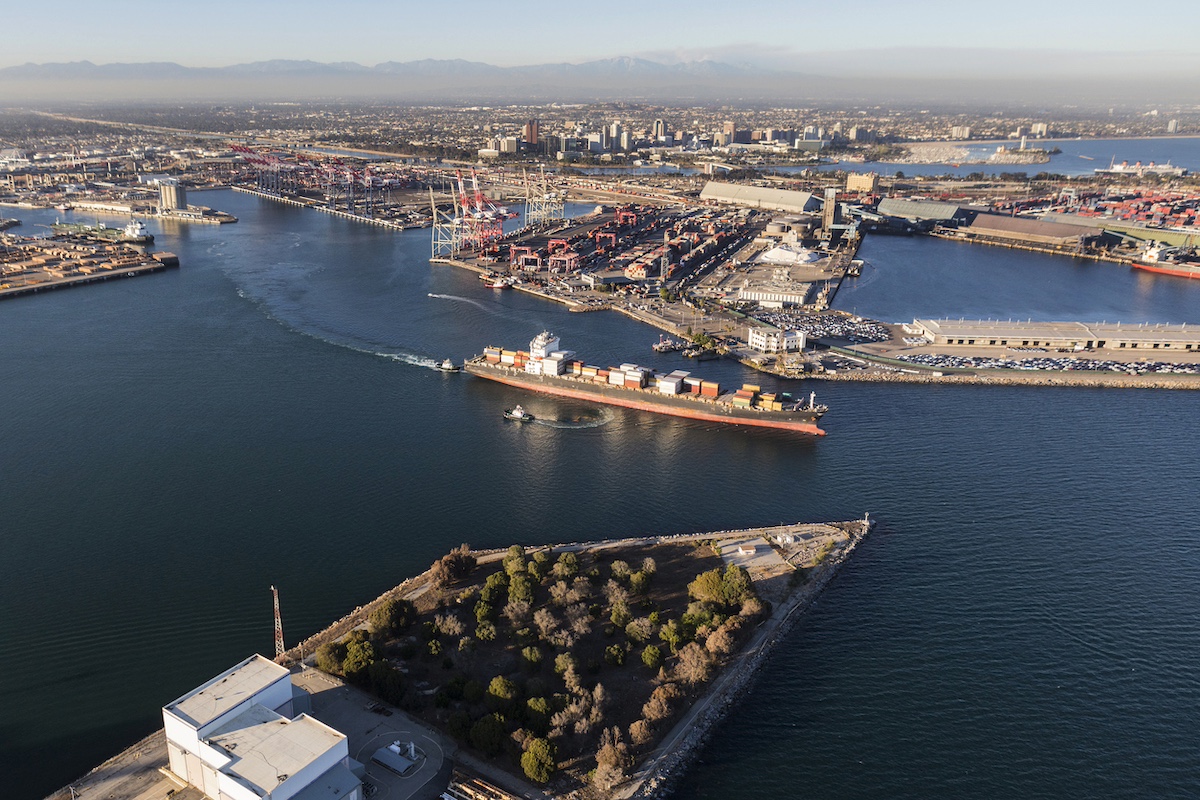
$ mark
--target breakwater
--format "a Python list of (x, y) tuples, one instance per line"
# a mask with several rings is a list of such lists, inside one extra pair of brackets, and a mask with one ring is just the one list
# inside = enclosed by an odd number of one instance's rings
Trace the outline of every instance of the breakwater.
[(752, 688), (760, 669), (771, 655), (773, 649), (817, 598), (875, 524), (865, 519), (845, 524), (850, 539), (813, 569), (804, 585), (794, 592), (759, 629), (736, 660), (728, 665), (706, 693), (668, 735), (635, 776), (617, 795), (624, 800), (647, 800), (669, 796), (718, 725), (737, 701)]

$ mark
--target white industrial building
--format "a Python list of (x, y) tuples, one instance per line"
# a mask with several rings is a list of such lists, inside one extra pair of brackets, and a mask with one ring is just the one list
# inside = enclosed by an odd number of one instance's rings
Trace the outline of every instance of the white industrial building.
[(806, 336), (803, 331), (791, 330), (784, 331), (761, 328), (749, 328), (747, 340), (750, 348), (764, 354), (769, 353), (792, 352), (802, 350), (806, 344)]
[(821, 209), (821, 202), (808, 192), (768, 188), (709, 181), (699, 195), (702, 202), (718, 204), (730, 204), (767, 210), (773, 210), (797, 213)]
[(362, 800), (361, 782), (351, 769), (358, 765), (349, 757), (347, 736), (304, 713), (292, 719), (292, 684), (289, 670), (259, 655), (254, 655), (162, 708), (170, 771), (215, 800)]

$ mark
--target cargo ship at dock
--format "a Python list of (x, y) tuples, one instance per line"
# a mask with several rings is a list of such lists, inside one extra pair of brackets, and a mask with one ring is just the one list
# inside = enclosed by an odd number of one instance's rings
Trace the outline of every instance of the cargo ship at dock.
[(1148, 248), (1143, 257), (1132, 263), (1133, 268), (1154, 273), (1186, 278), (1200, 279), (1200, 258), (1193, 249), (1185, 248), (1168, 248), (1158, 245)]
[(816, 424), (829, 409), (816, 403), (814, 395), (801, 401), (785, 393), (764, 393), (759, 386), (745, 385), (734, 391), (724, 390), (718, 383), (693, 377), (689, 372), (675, 371), (664, 375), (650, 369), (631, 364), (605, 368), (588, 365), (574, 358), (574, 352), (559, 350), (559, 338), (544, 331), (532, 340), (528, 351), (513, 351), (491, 346), (464, 364), (464, 371), (481, 378), (540, 393), (704, 421), (788, 430), (820, 436), (826, 435)]

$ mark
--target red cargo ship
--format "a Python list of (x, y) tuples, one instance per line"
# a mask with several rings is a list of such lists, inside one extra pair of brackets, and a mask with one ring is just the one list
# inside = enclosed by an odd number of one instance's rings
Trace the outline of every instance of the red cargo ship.
[(745, 385), (735, 391), (723, 391), (718, 383), (692, 377), (689, 372), (677, 371), (665, 375), (631, 364), (605, 368), (587, 365), (570, 357), (573, 353), (557, 349), (559, 340), (545, 331), (531, 342), (529, 351), (512, 351), (491, 347), (465, 363), (465, 371), (482, 378), (541, 393), (705, 421), (789, 430), (821, 436), (826, 434), (816, 424), (828, 409), (816, 403), (811, 394), (806, 403), (785, 393), (764, 393), (759, 386)]
[(1187, 278), (1200, 278), (1200, 259), (1193, 250), (1186, 248), (1167, 248), (1160, 246), (1154, 246), (1147, 249), (1143, 259), (1132, 264), (1133, 268), (1155, 273)]

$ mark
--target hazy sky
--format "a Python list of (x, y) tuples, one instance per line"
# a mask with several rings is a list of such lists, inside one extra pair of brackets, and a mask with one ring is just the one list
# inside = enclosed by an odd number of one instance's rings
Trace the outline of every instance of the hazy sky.
[(849, 3), (802, 0), (635, 2), (620, 0), (580, 3), (544, 0), (456, 0), (340, 0), (145, 2), (141, 0), (55, 0), (51, 3), (13, 3), (3, 12), (4, 46), (0, 50), (0, 66), (82, 60), (98, 63), (168, 61), (199, 67), (275, 59), (358, 62), (366, 65), (431, 58), (460, 58), (507, 66), (631, 55), (663, 60), (708, 58), (781, 67), (809, 65), (804, 54), (849, 50), (888, 50), (881, 65), (916, 74), (938, 69), (937, 63), (906, 56), (910, 48), (956, 48), (1059, 52), (1053, 63), (1069, 63), (1072, 52), (1135, 54), (1144, 61), (1151, 43), (1155, 52), (1194, 53), (1200, 28), (1200, 14), (1183, 10), (1188, 4), (1168, 3), (1131, 17), (1131, 3), (1111, 0), (978, 3), (971, 0), (861, 0)]

